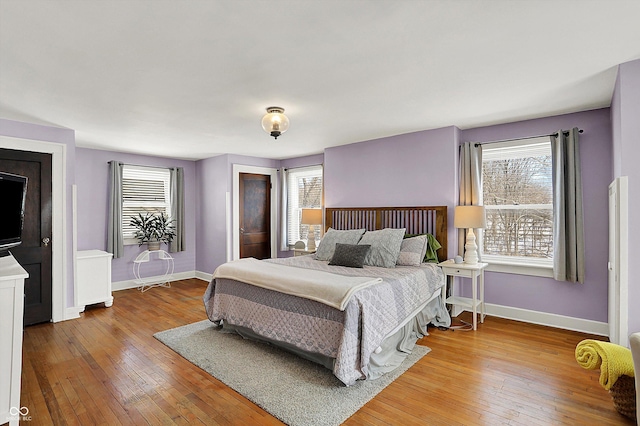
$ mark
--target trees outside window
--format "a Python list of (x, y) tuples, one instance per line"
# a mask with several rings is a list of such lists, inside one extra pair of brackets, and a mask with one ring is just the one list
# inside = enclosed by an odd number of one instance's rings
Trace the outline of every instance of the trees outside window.
[(484, 260), (493, 260), (500, 258), (527, 258), (527, 260), (551, 261), (553, 256), (553, 203), (551, 149), (549, 137), (483, 145), (482, 155), (483, 159), (483, 201), (486, 211), (486, 227), (483, 231), (482, 246)]

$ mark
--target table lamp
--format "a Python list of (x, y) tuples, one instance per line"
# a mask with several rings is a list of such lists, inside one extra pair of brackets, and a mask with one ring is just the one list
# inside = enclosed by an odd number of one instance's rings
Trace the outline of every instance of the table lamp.
[(308, 251), (316, 251), (315, 234), (315, 225), (322, 225), (322, 209), (307, 209), (303, 208), (302, 211), (301, 223), (304, 224), (309, 225), (307, 248)]
[(476, 239), (474, 232), (473, 233), (474, 228), (482, 228), (486, 227), (485, 210), (484, 206), (456, 206), (454, 214), (454, 226), (461, 229), (465, 228), (469, 230), (466, 237), (464, 263), (473, 265), (478, 263), (478, 259)]

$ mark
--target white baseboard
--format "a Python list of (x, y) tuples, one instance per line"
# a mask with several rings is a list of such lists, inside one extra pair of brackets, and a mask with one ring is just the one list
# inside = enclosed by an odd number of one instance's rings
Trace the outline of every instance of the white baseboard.
[[(134, 280), (126, 280), (124, 281), (112, 282), (112, 291), (116, 291), (128, 289), (137, 288), (141, 286)], [(189, 271), (185, 272), (176, 273), (172, 274), (172, 281), (194, 278), (199, 278), (196, 271)], [(144, 278), (146, 279), (153, 280), (161, 280), (164, 276), (159, 276), (155, 277)]]
[(209, 273), (202, 272), (200, 271), (196, 271), (195, 274), (195, 278), (196, 278), (209, 282), (213, 279), (213, 274)]
[[(602, 336), (609, 336), (609, 331), (608, 323), (589, 320), (548, 313), (498, 305), (490, 304), (487, 303), (485, 309), (487, 315), (492, 316), (546, 326)], [(454, 312), (456, 314), (457, 308)]]

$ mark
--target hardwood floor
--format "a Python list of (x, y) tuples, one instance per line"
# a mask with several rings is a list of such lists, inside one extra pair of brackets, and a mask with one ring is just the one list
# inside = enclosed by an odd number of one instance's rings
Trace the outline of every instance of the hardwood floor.
[[(24, 335), (22, 390), (22, 405), (28, 407), (32, 425), (77, 425), (206, 424), (214, 425), (281, 424), (277, 419), (186, 360), (151, 336), (156, 332), (206, 319), (201, 297), (206, 287), (206, 282), (193, 279), (175, 282), (170, 289), (160, 288), (141, 293), (136, 290), (118, 291), (112, 308), (97, 307), (86, 311), (80, 319), (28, 327)], [(583, 370), (575, 361), (574, 350), (577, 343), (590, 335), (488, 317), (476, 332), (432, 330), (420, 343), (433, 350), (349, 419), (347, 425), (498, 425), (631, 425), (635, 423), (616, 413), (608, 393), (598, 383), (599, 372)]]

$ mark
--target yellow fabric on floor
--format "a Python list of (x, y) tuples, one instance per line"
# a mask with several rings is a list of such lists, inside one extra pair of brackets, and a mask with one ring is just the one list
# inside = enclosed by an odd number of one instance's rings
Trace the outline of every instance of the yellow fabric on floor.
[(631, 352), (628, 348), (612, 343), (587, 339), (582, 341), (576, 346), (575, 353), (576, 360), (580, 366), (586, 369), (592, 370), (600, 368), (600, 374), (599, 383), (608, 391), (620, 376), (626, 375), (634, 378), (634, 366)]

